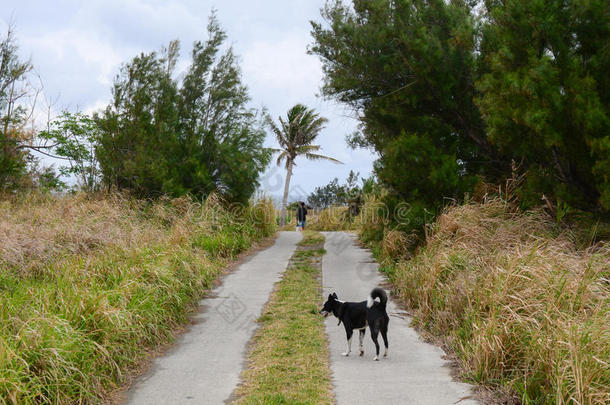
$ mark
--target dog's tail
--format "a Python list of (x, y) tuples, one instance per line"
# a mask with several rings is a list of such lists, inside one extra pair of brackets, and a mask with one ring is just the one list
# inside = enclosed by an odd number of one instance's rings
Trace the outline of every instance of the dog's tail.
[(385, 307), (387, 303), (387, 293), (381, 288), (377, 287), (372, 290), (367, 300), (367, 307), (370, 308), (377, 303), (383, 307), (385, 308)]

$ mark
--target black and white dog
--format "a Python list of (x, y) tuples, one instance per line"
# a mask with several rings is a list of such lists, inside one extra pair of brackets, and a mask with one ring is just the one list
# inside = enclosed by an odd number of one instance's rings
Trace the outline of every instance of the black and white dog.
[(354, 328), (359, 330), (359, 341), (360, 357), (364, 354), (363, 342), (367, 323), (370, 329), (372, 339), (376, 347), (376, 355), (373, 360), (379, 361), (379, 351), (378, 334), (381, 332), (385, 347), (384, 357), (387, 357), (388, 347), (387, 331), (388, 329), (389, 317), (386, 312), (387, 296), (386, 292), (380, 288), (373, 288), (367, 301), (357, 302), (346, 302), (339, 300), (336, 293), (330, 294), (320, 313), (326, 317), (331, 313), (339, 319), (338, 326), (343, 321), (347, 337), (347, 352), (343, 353), (344, 356), (349, 356), (351, 349), (351, 340)]

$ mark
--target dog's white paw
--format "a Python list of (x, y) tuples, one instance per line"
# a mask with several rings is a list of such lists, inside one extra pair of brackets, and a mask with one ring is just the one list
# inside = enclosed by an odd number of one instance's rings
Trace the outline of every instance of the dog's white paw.
[(372, 359), (375, 361), (379, 361), (379, 360), (378, 356), (376, 356)]
[(346, 352), (342, 353), (342, 356), (348, 357), (349, 356), (349, 352)]

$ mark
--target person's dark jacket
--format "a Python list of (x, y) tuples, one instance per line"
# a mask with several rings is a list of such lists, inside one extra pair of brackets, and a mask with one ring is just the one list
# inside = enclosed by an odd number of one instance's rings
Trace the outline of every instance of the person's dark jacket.
[(297, 211), (296, 217), (298, 222), (305, 221), (306, 219), (307, 211), (306, 207), (302, 206), (298, 206)]

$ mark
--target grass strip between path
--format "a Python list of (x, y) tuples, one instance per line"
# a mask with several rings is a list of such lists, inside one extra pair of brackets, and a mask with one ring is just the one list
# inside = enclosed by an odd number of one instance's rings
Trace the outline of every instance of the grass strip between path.
[(242, 374), (243, 384), (236, 390), (237, 398), (236, 403), (247, 404), (263, 403), (268, 404), (329, 404), (334, 402), (331, 383), (328, 345), (324, 329), (323, 319), (318, 313), (321, 297), (321, 266), (324, 253), (324, 238), (320, 233), (306, 231), (294, 254), (282, 279), (276, 286), (258, 321), (261, 325), (253, 341), (248, 358), (249, 366)]

